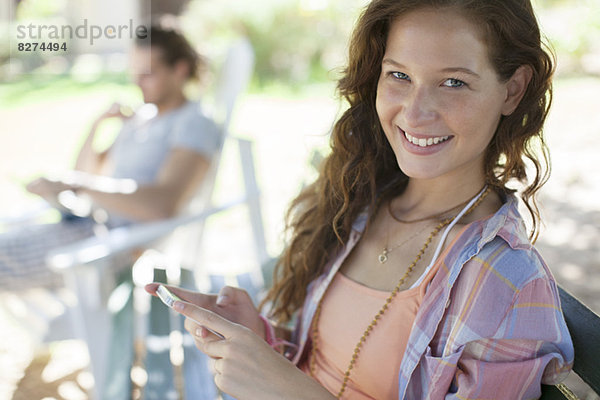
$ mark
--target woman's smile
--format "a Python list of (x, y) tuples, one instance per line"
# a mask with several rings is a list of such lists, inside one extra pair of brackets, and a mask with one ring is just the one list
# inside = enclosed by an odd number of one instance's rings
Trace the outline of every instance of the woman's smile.
[(430, 155), (442, 150), (448, 142), (452, 140), (455, 136), (449, 135), (439, 136), (413, 133), (409, 133), (397, 127), (400, 136), (406, 140), (401, 141), (402, 144), (407, 151), (413, 154), (420, 155)]

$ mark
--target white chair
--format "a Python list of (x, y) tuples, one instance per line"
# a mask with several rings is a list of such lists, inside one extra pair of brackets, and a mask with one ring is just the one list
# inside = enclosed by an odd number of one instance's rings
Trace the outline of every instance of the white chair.
[[(93, 237), (53, 251), (46, 257), (49, 267), (64, 275), (66, 285), (76, 296), (78, 301), (73, 315), (73, 327), (77, 336), (87, 343), (95, 382), (94, 397), (98, 399), (127, 397), (126, 389), (121, 389), (120, 380), (129, 379), (128, 374), (115, 374), (112, 364), (119, 356), (132, 358), (133, 348), (131, 332), (123, 333), (126, 337), (118, 337), (120, 330), (114, 327), (122, 323), (128, 325), (133, 316), (130, 311), (123, 311), (119, 314), (119, 310), (131, 310), (132, 299), (131, 282), (126, 280), (117, 287), (118, 271), (114, 268), (115, 260), (138, 249), (145, 249), (183, 227), (195, 225), (200, 227), (208, 217), (240, 205), (248, 206), (258, 266), (268, 259), (265, 243), (257, 184), (255, 176), (251, 141), (230, 137), (227, 132), (236, 100), (247, 84), (252, 72), (254, 56), (248, 40), (240, 40), (231, 47), (222, 68), (215, 96), (215, 110), (228, 141), (234, 141), (238, 145), (245, 187), (243, 197), (218, 205), (213, 205), (210, 201), (220, 160), (219, 155), (215, 158), (201, 192), (190, 205), (188, 212), (176, 218), (155, 222), (139, 224), (112, 229), (103, 238)], [(260, 270), (254, 274), (260, 279)], [(168, 398), (172, 394), (163, 394)]]

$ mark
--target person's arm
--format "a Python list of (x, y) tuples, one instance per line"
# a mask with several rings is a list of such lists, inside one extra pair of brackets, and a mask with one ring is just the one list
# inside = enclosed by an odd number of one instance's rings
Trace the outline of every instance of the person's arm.
[[(496, 332), (492, 337), (473, 340), (460, 347), (457, 353), (436, 357), (426, 356), (422, 363), (428, 364), (430, 376), (439, 377), (428, 390), (431, 398), (458, 399), (471, 398), (524, 399), (538, 398), (541, 394), (541, 384), (555, 384), (565, 378), (571, 368), (573, 360), (573, 349), (570, 337), (559, 307), (558, 293), (547, 278), (537, 278), (518, 290), (511, 305)], [(450, 334), (453, 340), (469, 331), (468, 322), (461, 328), (457, 328)]]
[(181, 206), (186, 202), (199, 186), (209, 167), (209, 160), (204, 156), (193, 151), (181, 148), (176, 148), (171, 151), (159, 172), (156, 183), (151, 185), (139, 186), (131, 179), (118, 179), (90, 174), (77, 172), (59, 180), (54, 180), (46, 178), (39, 178), (28, 185), (27, 190), (44, 198), (52, 205), (60, 209), (65, 209), (65, 205), (60, 203), (59, 195), (62, 191), (71, 190), (75, 191), (79, 194), (89, 197), (94, 204), (111, 212), (134, 220), (145, 221), (167, 218), (174, 216)]
[(136, 220), (153, 220), (172, 217), (178, 212), (180, 208), (193, 194), (197, 189), (208, 171), (209, 161), (206, 157), (196, 152), (182, 148), (174, 148), (170, 152), (159, 172), (155, 184), (137, 186), (134, 191), (112, 193), (96, 188), (95, 185), (82, 183), (75, 186), (78, 192), (89, 196), (96, 205), (110, 212)]
[(93, 146), (99, 126), (105, 119), (116, 117), (124, 119), (130, 117), (129, 113), (125, 113), (124, 107), (117, 103), (113, 103), (107, 111), (102, 114), (94, 121), (90, 130), (79, 152), (74, 168), (75, 170), (94, 174), (100, 174), (104, 165), (110, 148), (98, 153)]

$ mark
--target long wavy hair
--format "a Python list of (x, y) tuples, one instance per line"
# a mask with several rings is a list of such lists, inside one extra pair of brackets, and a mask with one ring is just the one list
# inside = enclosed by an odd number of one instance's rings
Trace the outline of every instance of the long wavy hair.
[[(399, 170), (396, 158), (382, 130), (375, 107), (378, 81), (390, 26), (397, 17), (417, 9), (428, 8), (457, 10), (482, 29), (484, 42), (488, 45), (489, 58), (501, 81), (507, 81), (521, 65), (532, 68), (532, 78), (519, 105), (511, 115), (502, 117), (485, 155), (484, 167), (487, 183), (500, 192), (513, 192), (506, 185), (511, 181), (520, 181), (523, 186), (521, 196), (533, 219), (532, 240), (537, 233), (539, 213), (534, 195), (549, 177), (549, 155), (541, 132), (552, 98), (551, 82), (554, 60), (552, 52), (543, 44), (534, 12), (529, 0), (374, 0), (366, 8), (359, 19), (350, 41), (348, 64), (337, 87), (340, 96), (349, 103), (349, 107), (335, 124), (330, 141), (331, 152), (322, 165), (318, 179), (299, 194), (289, 208), (286, 221), (290, 239), (275, 269), (273, 285), (262, 304), (269, 304), (272, 317), (282, 323), (288, 322), (304, 302), (309, 284), (323, 272), (327, 264), (348, 239), (354, 220), (367, 207), (374, 215), (378, 199), (396, 196), (402, 193), (409, 178)], [(532, 177), (526, 176), (528, 161), (532, 167)]]

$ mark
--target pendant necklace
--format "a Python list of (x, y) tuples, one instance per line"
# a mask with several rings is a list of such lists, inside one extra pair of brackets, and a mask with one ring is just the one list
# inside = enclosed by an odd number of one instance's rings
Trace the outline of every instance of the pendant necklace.
[(387, 243), (384, 247), (382, 251), (378, 256), (378, 260), (380, 264), (383, 264), (387, 262), (388, 258), (388, 254), (397, 249), (401, 247), (416, 237), (424, 231), (427, 226), (428, 225), (424, 225), (423, 228), (403, 241), (389, 248), (387, 247)]

